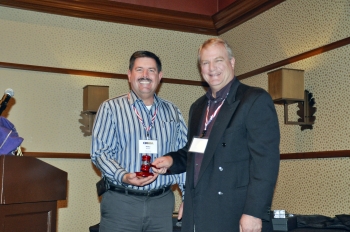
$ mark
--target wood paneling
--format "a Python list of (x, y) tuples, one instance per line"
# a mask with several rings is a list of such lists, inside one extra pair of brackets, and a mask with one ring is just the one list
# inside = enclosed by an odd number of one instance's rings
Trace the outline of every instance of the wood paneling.
[(44, 158), (64, 158), (81, 159), (90, 159), (90, 154), (88, 153), (63, 153), (45, 152), (23, 152), (23, 156), (29, 157)]
[(337, 151), (327, 151), (311, 152), (295, 153), (291, 153), (281, 154), (281, 160), (294, 159), (306, 159), (325, 158), (337, 158), (350, 157), (350, 150), (339, 150)]
[[(177, 1), (171, 0), (116, 0), (108, 0), (115, 2), (122, 2), (130, 4), (146, 6), (155, 8), (166, 9), (183, 12), (193, 13), (197, 14), (208, 15), (210, 16), (218, 12), (218, 5), (224, 0), (205, 0), (205, 5), (203, 0), (175, 0)], [(234, 2), (236, 0), (225, 0), (226, 6)]]
[(126, 24), (179, 31), (201, 34), (212, 35), (219, 35), (248, 20), (284, 1), (285, 0), (237, 0), (232, 4), (212, 16), (203, 14), (198, 14), (157, 8), (104, 0), (98, 1), (89, 0), (79, 1), (47, 0), (0, 0), (0, 6), (4, 6), (55, 14), (82, 18), (112, 22)]
[(93, 1), (87, 0), (83, 1), (41, 0), (0, 0), (0, 5), (5, 6), (54, 14), (76, 17), (111, 22), (156, 28), (195, 33), (202, 34), (215, 35), (217, 34), (211, 16), (162, 9), (158, 9), (144, 6), (138, 6), (130, 4), (106, 1)]

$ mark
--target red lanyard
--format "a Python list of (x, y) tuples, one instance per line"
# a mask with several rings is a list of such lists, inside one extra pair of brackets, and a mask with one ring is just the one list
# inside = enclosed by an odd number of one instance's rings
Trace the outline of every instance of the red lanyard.
[(133, 106), (134, 111), (138, 118), (141, 123), (146, 131), (147, 141), (149, 138), (149, 132), (153, 126), (157, 113), (158, 108), (156, 108), (155, 112), (151, 120), (151, 122), (149, 126), (147, 128), (146, 125), (145, 126), (144, 122), (141, 116), (134, 105)]
[(207, 127), (212, 121), (218, 113), (223, 104), (226, 99), (226, 97), (222, 102), (217, 108), (212, 115), (208, 118), (209, 114), (210, 102), (209, 100), (208, 103), (206, 114), (206, 118), (204, 130), (203, 130), (201, 138), (202, 137), (204, 137), (206, 133), (207, 129)]

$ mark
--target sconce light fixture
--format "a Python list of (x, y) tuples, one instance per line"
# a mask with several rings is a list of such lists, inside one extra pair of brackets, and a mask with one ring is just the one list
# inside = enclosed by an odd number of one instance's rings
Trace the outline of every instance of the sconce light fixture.
[[(310, 92), (304, 89), (304, 70), (282, 68), (277, 70), (267, 73), (268, 77), (268, 91), (272, 98), (275, 104), (284, 104), (284, 123), (291, 125), (301, 125), (301, 130), (308, 129), (312, 129), (316, 117), (312, 115), (316, 112), (315, 101)], [(299, 118), (297, 122), (289, 121), (288, 118), (288, 105), (298, 103), (298, 109), (297, 114)]]
[(83, 89), (83, 110), (81, 113), (81, 115), (83, 119), (79, 121), (84, 125), (80, 127), (85, 136), (90, 135), (91, 135), (94, 119), (98, 109), (102, 102), (108, 99), (109, 97), (109, 86), (90, 85), (86, 85)]

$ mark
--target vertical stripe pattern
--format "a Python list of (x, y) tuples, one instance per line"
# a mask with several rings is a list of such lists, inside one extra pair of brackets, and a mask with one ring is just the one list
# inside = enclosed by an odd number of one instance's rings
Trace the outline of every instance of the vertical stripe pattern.
[[(149, 154), (152, 162), (155, 158), (160, 157), (169, 152), (177, 150), (185, 146), (187, 139), (187, 126), (179, 109), (173, 104), (155, 95), (153, 104), (150, 110), (148, 110), (142, 100), (137, 97), (132, 90), (129, 95), (125, 95), (110, 99), (102, 103), (96, 115), (92, 135), (91, 158), (92, 162), (101, 170), (102, 174), (115, 184), (120, 185), (125, 185), (122, 181), (123, 174), (132, 173), (140, 171), (142, 154), (139, 151), (139, 140), (146, 140), (146, 131), (133, 109), (134, 106), (142, 119), (145, 126), (149, 127), (156, 110), (158, 110), (152, 127), (149, 132), (150, 136), (149, 140), (157, 140), (157, 154)], [(178, 183), (182, 193), (185, 182), (185, 173), (175, 175), (159, 175), (157, 179), (149, 185), (141, 187), (130, 185), (130, 188), (141, 190), (146, 190), (157, 189)]]

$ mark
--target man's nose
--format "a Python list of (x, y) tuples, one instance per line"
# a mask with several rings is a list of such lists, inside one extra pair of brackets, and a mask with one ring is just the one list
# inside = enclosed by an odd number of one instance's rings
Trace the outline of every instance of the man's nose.
[(215, 62), (210, 62), (209, 65), (209, 70), (214, 70), (216, 67)]
[(148, 77), (148, 70), (144, 70), (143, 73), (143, 77)]

